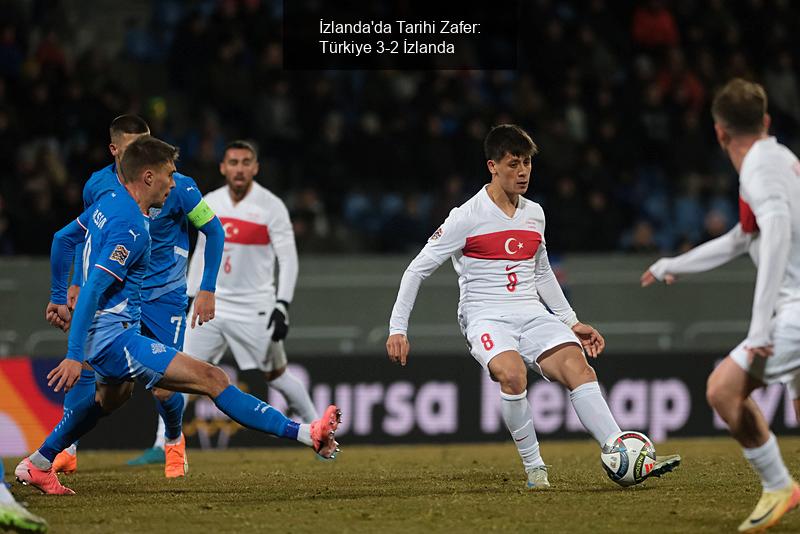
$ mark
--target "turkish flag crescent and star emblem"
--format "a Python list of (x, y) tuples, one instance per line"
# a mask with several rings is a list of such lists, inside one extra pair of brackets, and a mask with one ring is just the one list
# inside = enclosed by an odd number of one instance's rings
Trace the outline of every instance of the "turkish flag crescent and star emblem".
[(542, 235), (538, 232), (527, 230), (508, 230), (468, 237), (462, 252), (464, 256), (480, 259), (493, 260), (527, 260), (534, 257), (542, 240)]
[(219, 217), (224, 229), (226, 243), (235, 243), (249, 245), (266, 245), (270, 243), (270, 238), (267, 225), (239, 219), (227, 217)]

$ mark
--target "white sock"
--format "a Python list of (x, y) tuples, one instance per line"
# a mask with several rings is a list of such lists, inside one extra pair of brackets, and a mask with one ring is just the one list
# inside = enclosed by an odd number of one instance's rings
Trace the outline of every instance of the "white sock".
[(160, 415), (158, 418), (158, 424), (155, 441), (152, 448), (157, 448), (164, 449), (166, 441), (165, 434), (165, 424), (162, 417)]
[(45, 457), (37, 450), (30, 455), (29, 459), (34, 466), (40, 469), (45, 470), (49, 470), (52, 466), (52, 462)]
[(272, 381), (268, 381), (268, 386), (273, 387), (283, 395), (291, 409), (298, 415), (302, 422), (307, 423), (311, 422), (319, 417), (307, 391), (302, 383), (287, 369), (284, 373)]
[(609, 436), (620, 431), (619, 427), (612, 415), (605, 400), (602, 396), (598, 381), (582, 384), (570, 392), (570, 399), (581, 423), (601, 446), (605, 443)]
[(501, 411), (504, 421), (514, 440), (526, 471), (535, 467), (545, 465), (540, 454), (540, 449), (533, 423), (531, 410), (527, 398), (527, 390), (517, 395), (508, 394), (501, 392)]
[(310, 424), (300, 424), (298, 430), (297, 441), (298, 441), (308, 446), (313, 446), (313, 440), (311, 439), (310, 428)]
[(67, 449), (64, 450), (69, 454), (75, 456), (77, 452), (77, 445), (76, 443), (72, 443)]
[(765, 444), (755, 448), (743, 448), (743, 454), (760, 477), (765, 491), (772, 491), (787, 487), (791, 482), (791, 477), (787, 469), (781, 456), (778, 444), (774, 434), (770, 433), (769, 438)]

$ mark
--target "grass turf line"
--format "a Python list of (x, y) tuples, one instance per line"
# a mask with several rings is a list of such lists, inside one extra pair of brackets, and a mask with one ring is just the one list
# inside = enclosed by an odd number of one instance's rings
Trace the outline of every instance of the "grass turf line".
[[(755, 505), (760, 495), (760, 484), (731, 438), (673, 440), (656, 446), (659, 453), (682, 453), (684, 463), (673, 473), (626, 490), (608, 480), (600, 465), (598, 447), (591, 441), (543, 441), (542, 452), (550, 468), (551, 491), (531, 492), (524, 489), (525, 476), (513, 444), (396, 446), (345, 446), (336, 462), (317, 462), (309, 451), (302, 448), (242, 449), (223, 451), (189, 451), (190, 475), (184, 480), (165, 480), (162, 466), (128, 467), (123, 464), (133, 453), (81, 451), (78, 474), (61, 479), (79, 494), (74, 497), (49, 497), (15, 483), (13, 493), (50, 522), (53, 533), (158, 532), (180, 533), (217, 532), (474, 532), (622, 532), (645, 531), (649, 533), (734, 531)], [(778, 440), (790, 471), (800, 476), (800, 437), (783, 437)], [(800, 531), (800, 510), (786, 515), (774, 533)], [(13, 472), (14, 459), (6, 459), (7, 472)]]

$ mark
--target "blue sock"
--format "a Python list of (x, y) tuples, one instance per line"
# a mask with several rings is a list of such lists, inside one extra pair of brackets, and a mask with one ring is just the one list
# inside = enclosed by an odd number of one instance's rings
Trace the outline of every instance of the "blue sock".
[(107, 415), (95, 400), (94, 395), (90, 396), (85, 396), (70, 409), (65, 408), (63, 418), (53, 430), (39, 449), (40, 454), (52, 462), (60, 452), (92, 429), (100, 418)]
[(243, 392), (233, 385), (229, 385), (222, 393), (213, 400), (217, 407), (232, 419), (245, 427), (275, 435), (280, 437), (297, 440), (299, 424), (287, 418), (279, 411), (253, 396)]
[(154, 396), (158, 412), (163, 419), (165, 424), (165, 436), (167, 440), (173, 440), (180, 437), (182, 429), (182, 420), (184, 408), (184, 396), (180, 393), (173, 393), (166, 401), (161, 401)]
[[(94, 371), (83, 369), (79, 378), (75, 384), (65, 395), (63, 406), (66, 414), (66, 410), (73, 410), (76, 405), (85, 397), (90, 396), (94, 398), (96, 390), (96, 379)], [(73, 444), (77, 447), (78, 443), (76, 440)]]

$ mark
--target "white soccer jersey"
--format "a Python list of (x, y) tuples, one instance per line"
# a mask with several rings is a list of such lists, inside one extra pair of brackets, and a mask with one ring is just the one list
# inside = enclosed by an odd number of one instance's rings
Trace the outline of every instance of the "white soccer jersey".
[(577, 321), (558, 284), (548, 262), (544, 240), (545, 224), (544, 212), (539, 204), (521, 197), (513, 217), (507, 216), (491, 199), (485, 187), (461, 206), (453, 209), (444, 223), (430, 238), (418, 256), (409, 266), (404, 275), (390, 322), (390, 333), (406, 333), (409, 317), (420, 283), (448, 258), (452, 258), (460, 289), (459, 314), (468, 315), (472, 312), (491, 307), (501, 313), (504, 308), (524, 309), (533, 314), (548, 313), (542, 304), (542, 299), (563, 322), (571, 326)]
[[(258, 320), (259, 314), (269, 316), (277, 299), (292, 302), (298, 271), (298, 260), (293, 231), (287, 208), (278, 197), (254, 181), (251, 190), (240, 202), (234, 204), (227, 185), (205, 195), (205, 200), (219, 218), (225, 231), (225, 244), (216, 287), (216, 316), (253, 321)], [(188, 294), (194, 296), (198, 290), (203, 272), (205, 237), (201, 232), (189, 266), (187, 281)], [(276, 256), (279, 263), (279, 277), (276, 297), (274, 267)]]
[(795, 155), (772, 136), (755, 142), (744, 158), (740, 171), (740, 192), (742, 199), (751, 207), (759, 233), (758, 270), (751, 322), (747, 340), (748, 346), (762, 346), (771, 342), (770, 322), (775, 312), (785, 305), (800, 300), (800, 163)]

